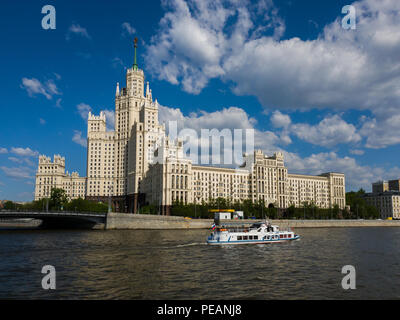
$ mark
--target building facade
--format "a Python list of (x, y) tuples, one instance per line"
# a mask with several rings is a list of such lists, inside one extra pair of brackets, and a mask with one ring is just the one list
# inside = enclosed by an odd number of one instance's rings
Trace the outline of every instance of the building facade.
[[(301, 206), (306, 202), (325, 208), (338, 205), (342, 210), (345, 206), (345, 176), (339, 173), (328, 173), (315, 176), (289, 174), (284, 164), (284, 155), (279, 152), (269, 157), (259, 150), (245, 156), (245, 163), (237, 169), (196, 165), (191, 160), (184, 157), (182, 140), (173, 141), (165, 134), (165, 126), (158, 123), (159, 106), (157, 100), (153, 100), (152, 93), (143, 71), (139, 69), (136, 60), (136, 41), (133, 67), (126, 70), (126, 86), (121, 88), (117, 82), (115, 96), (115, 122), (113, 131), (107, 130), (106, 115), (102, 112), (97, 116), (89, 113), (87, 131), (87, 178), (78, 177), (75, 173), (68, 178), (64, 174), (65, 162), (63, 158), (54, 159), (55, 164), (49, 164), (48, 158), (42, 156), (39, 160), (35, 198), (48, 197), (52, 186), (65, 188), (71, 199), (81, 195), (89, 200), (106, 201), (111, 197), (117, 211), (136, 212), (138, 205), (149, 204), (159, 205), (164, 215), (168, 214), (170, 206), (176, 201), (187, 203), (196, 203), (207, 202), (211, 199), (226, 198), (233, 202), (249, 199), (253, 201), (263, 200), (267, 204), (279, 208), (286, 208), (292, 205)], [(78, 181), (85, 184), (85, 188), (77, 190), (72, 188)], [(51, 169), (42, 170), (49, 167), (55, 167)]]
[(327, 173), (317, 176), (289, 174), (284, 164), (284, 155), (278, 152), (269, 157), (260, 150), (256, 150), (253, 154), (245, 155), (245, 162), (240, 168), (235, 169), (207, 166), (193, 165), (190, 159), (185, 158), (183, 154), (183, 146), (181, 140), (175, 144), (168, 139), (156, 149), (156, 157), (145, 174), (141, 186), (140, 192), (145, 194), (146, 203), (160, 206), (162, 212), (168, 214), (169, 208), (176, 200), (185, 203), (206, 203), (213, 199), (224, 198), (231, 202), (239, 202), (250, 199), (254, 202), (261, 200), (268, 206), (279, 208), (287, 208), (292, 205), (300, 208), (305, 203), (314, 204), (322, 208), (329, 208), (337, 205), (341, 209), (345, 209), (345, 175), (340, 173)]
[(364, 196), (366, 203), (373, 206), (377, 208), (379, 212), (382, 219), (392, 218), (395, 219), (400, 219), (400, 191), (385, 191), (387, 192), (375, 193), (369, 193)]
[(50, 157), (43, 156), (39, 156), (39, 161), (35, 184), (35, 200), (39, 200), (43, 198), (50, 198), (52, 188), (60, 188), (65, 190), (68, 199), (85, 198), (86, 194), (86, 178), (81, 176), (76, 172), (69, 173), (65, 171), (65, 159), (59, 155), (54, 155), (54, 159), (52, 162)]
[(377, 181), (379, 182), (372, 183), (372, 193), (380, 193), (385, 192), (389, 190), (389, 185), (387, 181)]

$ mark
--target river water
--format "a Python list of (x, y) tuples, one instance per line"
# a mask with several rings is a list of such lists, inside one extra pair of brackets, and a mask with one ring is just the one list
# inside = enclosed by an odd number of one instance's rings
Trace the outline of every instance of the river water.
[[(400, 299), (400, 228), (319, 228), (295, 229), (302, 236), (301, 240), (284, 244), (221, 246), (209, 246), (204, 244), (209, 231), (205, 230), (81, 231), (64, 230), (0, 231), (0, 298), (45, 299), (243, 299)], [(45, 265), (53, 265), (56, 270), (56, 290), (43, 290), (41, 285), (42, 277), (41, 269)], [(341, 272), (343, 265), (353, 265), (356, 270), (356, 290), (344, 290), (341, 285), (344, 276)]]

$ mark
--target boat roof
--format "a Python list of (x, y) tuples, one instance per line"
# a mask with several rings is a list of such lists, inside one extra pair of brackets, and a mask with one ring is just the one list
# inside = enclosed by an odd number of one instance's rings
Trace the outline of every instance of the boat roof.
[(247, 222), (243, 221), (239, 222), (239, 221), (237, 222), (226, 222), (228, 223), (221, 222), (216, 226), (219, 227), (236, 226), (234, 227), (242, 226), (247, 226), (257, 224), (267, 223), (264, 221), (257, 221)]

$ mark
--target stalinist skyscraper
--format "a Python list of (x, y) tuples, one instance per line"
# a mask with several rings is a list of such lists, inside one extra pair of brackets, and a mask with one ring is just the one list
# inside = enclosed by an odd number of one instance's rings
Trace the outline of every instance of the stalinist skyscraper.
[(100, 116), (95, 116), (89, 113), (88, 122), (87, 185), (87, 198), (93, 200), (105, 200), (111, 195), (115, 204), (120, 210), (134, 212), (137, 205), (140, 182), (146, 172), (158, 141), (165, 136), (165, 128), (158, 123), (158, 103), (152, 99), (152, 95), (148, 81), (145, 85), (144, 71), (139, 69), (136, 56), (137, 38), (134, 39), (134, 62), (132, 67), (126, 70), (126, 87), (120, 88), (118, 82), (116, 86), (115, 103), (115, 131), (107, 131), (105, 114), (101, 112)]
[(231, 202), (241, 202), (245, 200), (262, 201), (267, 205), (284, 209), (292, 205), (302, 206), (306, 203), (312, 203), (322, 208), (329, 208), (338, 205), (342, 210), (345, 206), (345, 176), (341, 173), (323, 173), (317, 176), (289, 174), (284, 162), (284, 156), (280, 151), (269, 157), (260, 150), (245, 155), (243, 166), (235, 169), (200, 165), (185, 157), (183, 140), (173, 140), (165, 135), (165, 127), (158, 122), (158, 102), (153, 100), (151, 89), (145, 79), (143, 70), (139, 69), (136, 58), (137, 38), (134, 42), (134, 63), (126, 72), (126, 87), (121, 87), (116, 83), (115, 100), (115, 118), (114, 131), (107, 131), (106, 115), (103, 111), (97, 116), (89, 113), (87, 132), (87, 177), (79, 177), (78, 173), (65, 174), (65, 159), (56, 154), (53, 163), (49, 157), (40, 156), (36, 177), (35, 200), (49, 197), (53, 187), (63, 188), (70, 199), (84, 197), (90, 200), (107, 202), (111, 197), (115, 211), (136, 213), (139, 204), (149, 204), (157, 206), (161, 214), (169, 214), (170, 207), (177, 201), (185, 203), (207, 203), (213, 199), (224, 198)]

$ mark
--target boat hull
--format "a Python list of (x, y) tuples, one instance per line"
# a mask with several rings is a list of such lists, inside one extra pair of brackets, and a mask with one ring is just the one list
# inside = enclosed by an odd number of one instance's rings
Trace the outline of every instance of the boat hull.
[(286, 239), (280, 239), (260, 240), (242, 240), (228, 241), (208, 240), (207, 239), (207, 244), (214, 245), (223, 245), (250, 244), (260, 244), (279, 243), (288, 242), (298, 240), (301, 238), (297, 234), (294, 238)]

